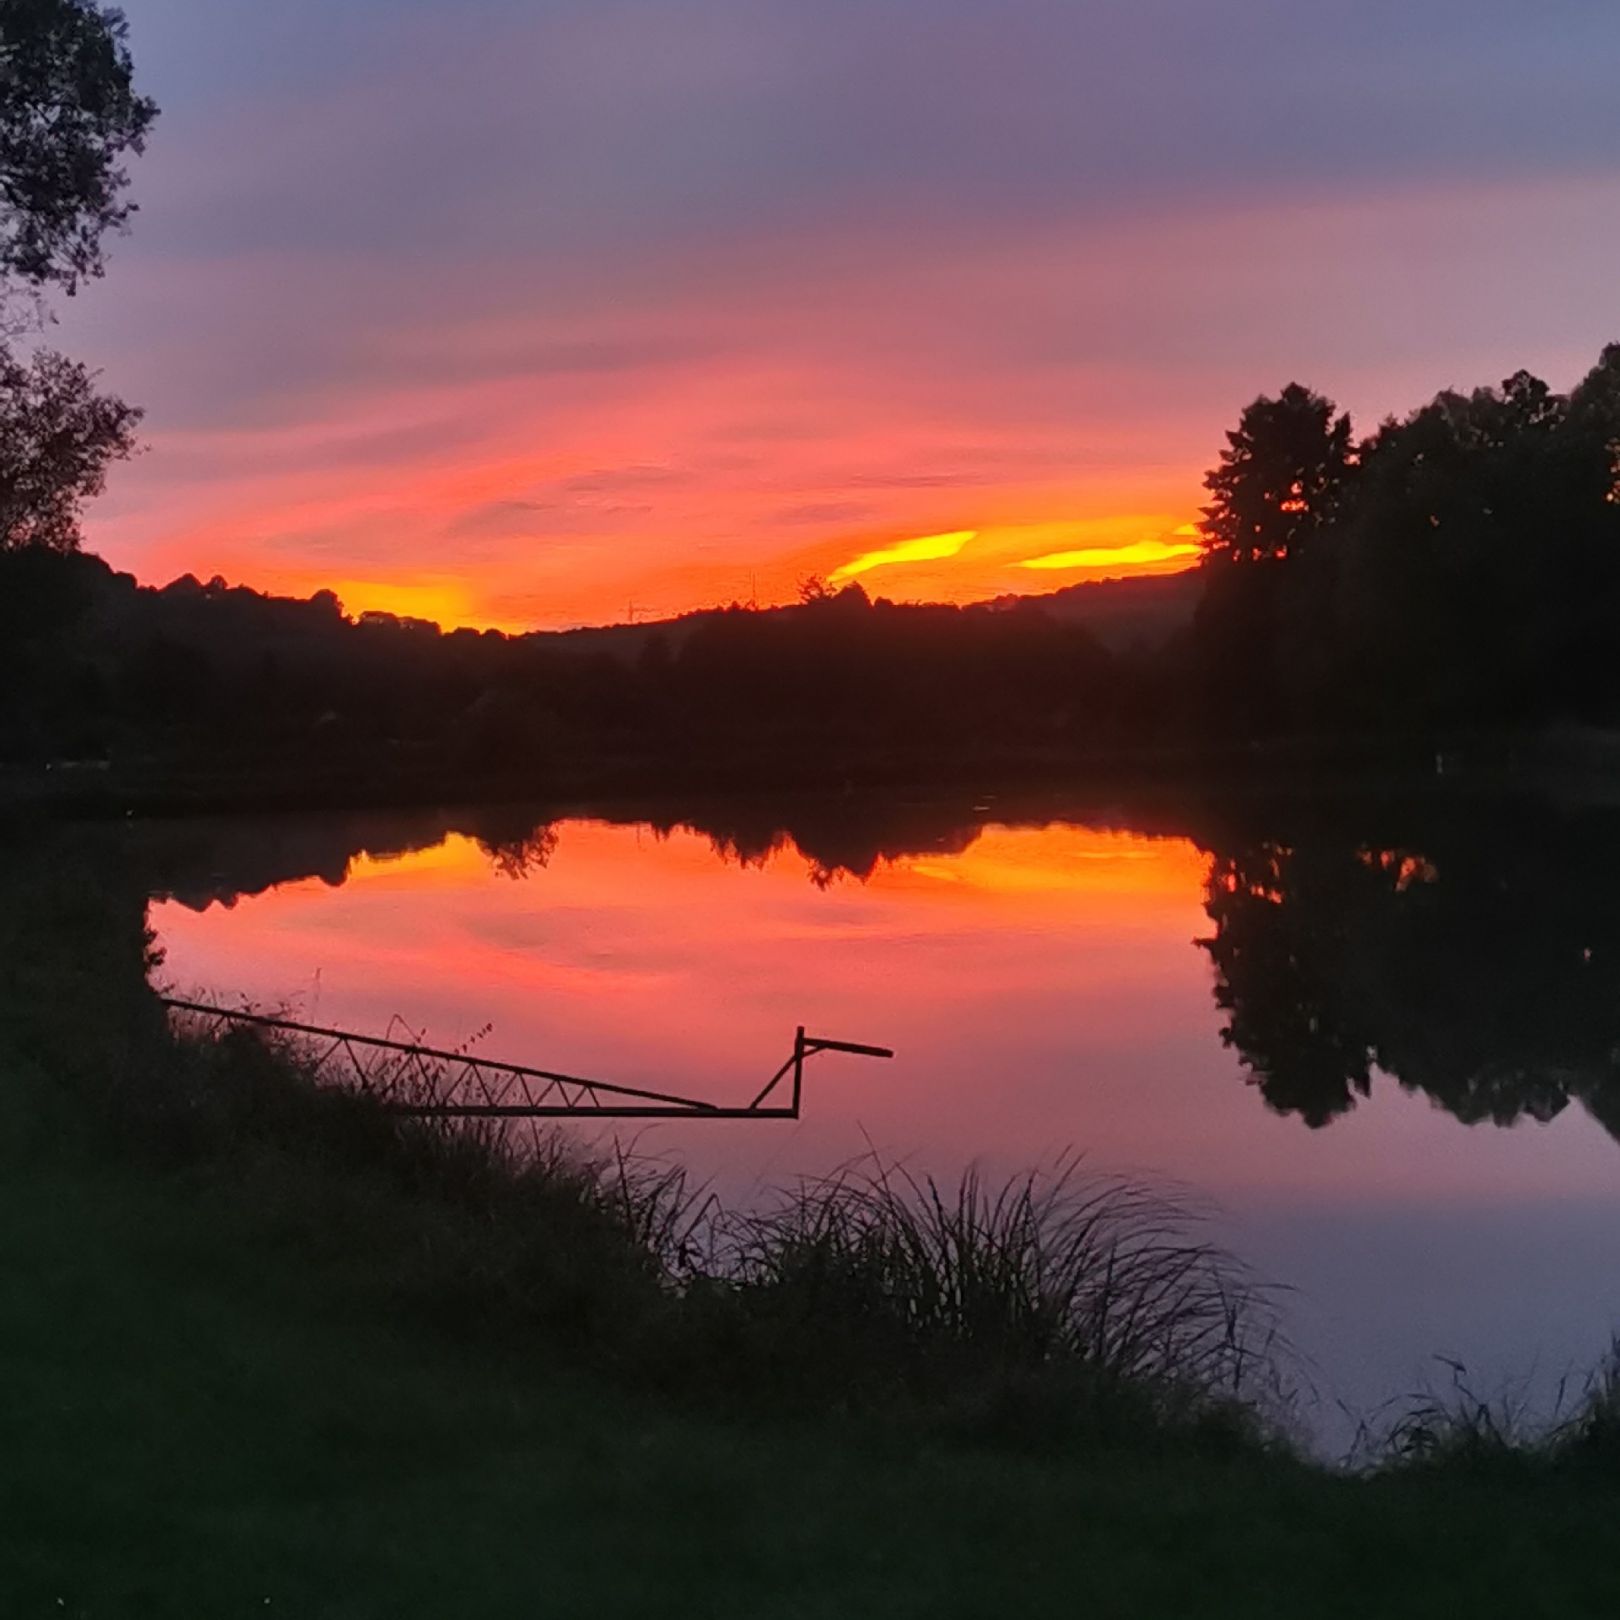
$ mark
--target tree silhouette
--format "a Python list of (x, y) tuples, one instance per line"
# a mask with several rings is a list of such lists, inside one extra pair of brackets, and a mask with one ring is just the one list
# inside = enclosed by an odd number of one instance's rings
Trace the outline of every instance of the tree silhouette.
[(54, 285), (72, 294), (83, 280), (103, 273), (103, 236), (125, 224), (135, 205), (125, 200), (124, 154), (140, 152), (158, 109), (153, 101), (134, 92), (123, 12), (90, 0), (7, 0), (0, 7), (0, 272), (35, 290)]
[(1261, 396), (1243, 411), (1237, 428), (1227, 433), (1228, 445), (1204, 481), (1213, 498), (1204, 511), (1199, 533), (1206, 561), (1248, 562), (1294, 557), (1338, 515), (1351, 465), (1351, 425), (1348, 415), (1336, 415), (1333, 402), (1293, 382), (1276, 399)]
[(1581, 408), (1522, 371), (1497, 388), (1445, 393), (1404, 420), (1387, 422), (1361, 449), (1355, 510), (1326, 565), (1337, 572), (1333, 616), (1311, 631), (1331, 651), (1326, 674), (1363, 698), (1363, 713), (1406, 712), (1452, 722), (1520, 721), (1557, 713), (1600, 717), (1615, 691), (1605, 651), (1620, 590), (1620, 508), (1612, 501), (1614, 418), (1596, 404), (1600, 386), (1589, 387)]
[(1279, 728), (1296, 705), (1302, 679), (1289, 625), (1302, 573), (1319, 537), (1330, 530), (1345, 508), (1353, 462), (1348, 415), (1336, 415), (1334, 402), (1292, 383), (1277, 398), (1261, 397), (1247, 407), (1205, 483), (1212, 496), (1200, 526), (1205, 581), (1191, 635), (1199, 675), (1194, 702), (1202, 726), (1213, 731), (1250, 735)]
[(26, 364), (0, 345), (0, 552), (35, 547), (56, 551), (74, 550), (80, 545), (79, 512), (84, 501), (103, 490), (108, 465), (131, 454), (141, 410), (95, 390), (93, 375), (83, 366), (51, 351), (40, 351)]
[(1203, 590), (1189, 644), (1194, 676), (1188, 708), (1202, 724), (1246, 736), (1347, 731), (1429, 735), (1459, 727), (1531, 726), (1559, 717), (1610, 725), (1620, 718), (1620, 672), (1610, 648), (1620, 601), (1620, 349), (1617, 344), (1567, 397), (1522, 369), (1496, 387), (1446, 392), (1356, 444), (1329, 401), (1296, 386), (1249, 406), (1207, 483), (1215, 498), (1205, 512)]
[[(6, 0), (0, 7), (0, 307), (8, 293), (60, 287), (71, 295), (85, 278), (102, 274), (104, 234), (125, 224), (134, 206), (125, 200), (124, 154), (139, 151), (158, 109), (134, 92), (123, 13), (92, 0)], [(0, 555), (73, 552), (80, 545), (79, 512), (84, 501), (102, 491), (108, 466), (132, 453), (140, 412), (115, 397), (99, 394), (87, 368), (47, 350), (24, 362), (0, 343)], [(91, 576), (25, 563), (0, 575), (0, 677), (27, 684), (49, 667), (55, 702), (0, 716), (0, 739), (58, 734), (59, 743), (76, 750), (103, 732), (107, 684), (102, 668), (37, 651), (46, 633), (63, 634), (78, 621), (94, 590)]]
[[(1576, 429), (1592, 437), (1609, 451), (1612, 457), (1620, 452), (1620, 343), (1610, 343), (1602, 350), (1598, 362), (1570, 394), (1569, 417)], [(1608, 471), (1615, 476), (1602, 493), (1612, 502), (1620, 500), (1620, 469), (1611, 461)]]
[(478, 841), (496, 875), (516, 881), (531, 877), (547, 868), (556, 850), (559, 836), (555, 824), (547, 822), (531, 823), (521, 817), (522, 824), (510, 831), (480, 834)]

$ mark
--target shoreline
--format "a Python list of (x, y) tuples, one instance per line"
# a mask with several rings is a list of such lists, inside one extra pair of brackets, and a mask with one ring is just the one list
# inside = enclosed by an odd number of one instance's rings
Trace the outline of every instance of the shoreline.
[(788, 749), (705, 755), (596, 754), (532, 769), (471, 775), (391, 754), (340, 768), (310, 769), (307, 762), (222, 763), (66, 761), (34, 766), (0, 766), (0, 819), (93, 820), (457, 806), (651, 804), (672, 800), (728, 802), (782, 796), (974, 795), (1194, 787), (1233, 796), (1549, 791), (1578, 796), (1583, 802), (1620, 804), (1620, 733), (1562, 730), (1474, 733), (1440, 739), (1318, 738), (1086, 751), (1059, 748), (937, 751), (872, 748), (816, 755)]

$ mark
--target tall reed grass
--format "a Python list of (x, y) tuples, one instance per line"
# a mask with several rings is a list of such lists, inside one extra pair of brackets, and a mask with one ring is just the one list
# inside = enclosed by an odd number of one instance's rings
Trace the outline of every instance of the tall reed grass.
[[(394, 1104), (446, 1101), (443, 1070), (414, 1063), (363, 1076), (334, 1071), (309, 1041), (243, 1025), (222, 1032), (195, 1021), (177, 1025), (165, 1060), (145, 1067), (160, 1080), (141, 1100), (142, 1128), (170, 1158), (219, 1160), (267, 1150), (390, 1189), (420, 1212), (437, 1211), (432, 1245), (400, 1279), (401, 1290), (452, 1318), (532, 1327), (642, 1379), (725, 1399), (935, 1415), (975, 1432), (1051, 1437), (1081, 1428), (1125, 1435), (1220, 1426), (1253, 1440), (1263, 1429), (1255, 1410), (1281, 1387), (1282, 1347), (1271, 1293), (1201, 1233), (1195, 1212), (1168, 1195), (1126, 1180), (1089, 1174), (1077, 1158), (996, 1184), (972, 1168), (949, 1186), (871, 1157), (828, 1177), (800, 1181), (747, 1210), (727, 1210), (679, 1169), (615, 1148), (593, 1153), (561, 1130), (514, 1131), (498, 1122), (403, 1115)], [(340, 1228), (318, 1235), (327, 1244), (346, 1240)], [(353, 1209), (326, 1215), (352, 1228)]]
[(761, 1210), (730, 1215), (721, 1222), (717, 1275), (746, 1321), (771, 1328), (783, 1372), (801, 1385), (834, 1382), (851, 1391), (919, 1391), (988, 1408), (1031, 1403), (1051, 1418), (1062, 1405), (1095, 1421), (1111, 1412), (1134, 1421), (1188, 1416), (1272, 1396), (1284, 1350), (1271, 1294), (1224, 1250), (1200, 1237), (1195, 1213), (1168, 1195), (1121, 1178), (1088, 1174), (1077, 1157), (996, 1183), (972, 1167), (948, 1185), (871, 1157), (828, 1177), (801, 1181)]
[(1620, 1479), (1620, 1341), (1614, 1341), (1596, 1368), (1584, 1376), (1561, 1378), (1549, 1402), (1538, 1402), (1524, 1385), (1486, 1392), (1476, 1389), (1464, 1364), (1446, 1360), (1450, 1376), (1445, 1388), (1420, 1390), (1400, 1401), (1388, 1422), (1364, 1425), (1351, 1458), (1380, 1473), (1505, 1472), (1516, 1474), (1577, 1473)]

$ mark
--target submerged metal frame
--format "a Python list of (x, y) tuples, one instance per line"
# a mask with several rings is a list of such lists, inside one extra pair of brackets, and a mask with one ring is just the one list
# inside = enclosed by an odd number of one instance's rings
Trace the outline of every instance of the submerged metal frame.
[[(823, 1051), (892, 1059), (892, 1048), (808, 1036), (799, 1025), (792, 1052), (749, 1105), (725, 1106), (699, 1099), (574, 1076), (395, 1039), (372, 1036), (176, 998), (160, 998), (167, 1011), (198, 1022), (216, 1037), (234, 1027), (265, 1029), (327, 1043), (313, 1052), (312, 1066), (320, 1072), (337, 1065), (344, 1071), (340, 1080), (354, 1089), (380, 1096), (392, 1112), (421, 1118), (739, 1119), (799, 1119), (805, 1060)], [(790, 1102), (770, 1105), (768, 1100), (791, 1074)], [(403, 1091), (413, 1098), (429, 1097), (442, 1100), (392, 1100), (389, 1094)], [(462, 1100), (470, 1091), (478, 1100)]]

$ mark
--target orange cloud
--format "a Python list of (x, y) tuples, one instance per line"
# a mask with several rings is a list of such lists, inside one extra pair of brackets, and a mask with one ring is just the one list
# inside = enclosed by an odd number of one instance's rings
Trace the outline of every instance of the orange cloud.
[(1120, 567), (1134, 569), (1192, 557), (1198, 554), (1200, 547), (1195, 543), (1150, 539), (1115, 547), (1090, 547), (1051, 553), (1023, 560), (1016, 566), (1034, 570), (1098, 569)]
[(962, 530), (908, 539), (864, 554), (834, 570), (829, 577), (833, 582), (852, 579), (873, 569), (899, 564), (935, 561), (954, 558), (976, 537), (977, 530)]

